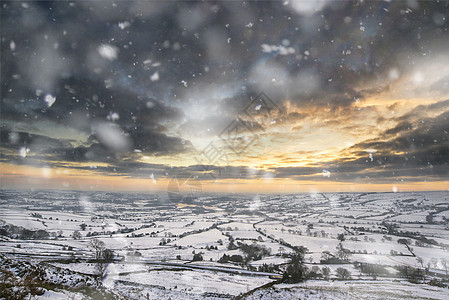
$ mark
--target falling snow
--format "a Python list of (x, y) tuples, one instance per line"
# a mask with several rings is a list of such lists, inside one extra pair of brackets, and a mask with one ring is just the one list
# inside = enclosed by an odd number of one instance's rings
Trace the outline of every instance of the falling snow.
[(150, 77), (151, 81), (158, 81), (159, 79), (159, 74), (160, 73), (156, 72)]
[(107, 59), (112, 61), (118, 58), (118, 48), (114, 46), (106, 44), (103, 44), (98, 47), (98, 51), (101, 56)]
[(55, 102), (56, 101), (56, 97), (53, 96), (49, 94), (47, 94), (44, 99), (44, 100), (48, 107), (51, 107)]
[(25, 147), (23, 147), (19, 149), (19, 155), (24, 158), (28, 156), (27, 155), (30, 151), (30, 149)]
[(123, 30), (131, 25), (128, 21), (123, 21), (125, 22), (119, 22), (118, 24), (119, 28)]

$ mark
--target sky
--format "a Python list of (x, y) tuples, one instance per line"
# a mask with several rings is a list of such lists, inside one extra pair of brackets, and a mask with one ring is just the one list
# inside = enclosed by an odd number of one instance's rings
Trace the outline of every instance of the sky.
[(2, 189), (57, 189), (131, 191), (201, 190), (209, 192), (264, 193), (449, 190), (449, 2), (445, 1), (318, 1), (205, 1), (63, 1), (1, 1), (1, 55), (0, 168)]

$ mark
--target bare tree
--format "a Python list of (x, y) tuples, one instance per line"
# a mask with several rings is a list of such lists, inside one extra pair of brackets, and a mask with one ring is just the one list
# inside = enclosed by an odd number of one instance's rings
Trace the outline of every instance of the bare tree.
[(433, 264), (434, 268), (437, 268), (438, 266), (438, 259), (434, 257), (431, 258), (431, 263)]
[(424, 268), (424, 262), (422, 258), (421, 257), (417, 257), (417, 262), (422, 266), (420, 267)]
[(94, 249), (95, 253), (95, 257), (97, 260), (101, 258), (102, 251), (105, 249), (105, 245), (103, 241), (101, 241), (97, 238), (92, 238), (89, 244), (90, 247)]
[(94, 238), (89, 243), (90, 247), (94, 249), (95, 253), (95, 260), (96, 264), (95, 266), (97, 270), (98, 275), (104, 276), (105, 273), (108, 265), (113, 261), (114, 255), (113, 251), (109, 249), (106, 248), (104, 242), (96, 238)]
[(449, 263), (448, 259), (444, 258), (440, 258), (441, 263), (443, 266), (445, 270), (446, 274), (448, 274), (448, 268), (449, 270), (448, 261)]
[(329, 267), (323, 267), (322, 269), (322, 273), (324, 277), (324, 279), (328, 280), (330, 277), (330, 275), (331, 271)]
[(342, 243), (339, 243), (336, 248), (338, 250), (336, 255), (337, 255), (338, 258), (344, 261), (350, 260), (349, 259), (351, 255), (352, 255), (350, 250), (343, 247)]
[(351, 273), (347, 269), (340, 267), (336, 269), (337, 276), (338, 278), (344, 280), (349, 279), (351, 277)]

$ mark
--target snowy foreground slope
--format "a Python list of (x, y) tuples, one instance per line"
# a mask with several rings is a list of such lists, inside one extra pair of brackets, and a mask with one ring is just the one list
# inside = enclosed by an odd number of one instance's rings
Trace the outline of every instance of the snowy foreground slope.
[(327, 299), (343, 300), (356, 299), (448, 299), (449, 295), (449, 290), (431, 286), (424, 286), (402, 281), (390, 282), (392, 281), (336, 281), (331, 283), (319, 281), (310, 281), (303, 284), (280, 284), (268, 289), (259, 290), (247, 296), (243, 299), (253, 300), (258, 299), (306, 299), (310, 300)]
[(278, 299), (449, 299), (449, 228), (448, 224), (449, 196), (448, 192), (388, 193), (303, 194), (262, 196), (254, 195), (204, 195), (190, 203), (174, 203), (160, 195), (62, 191), (22, 191), (0, 190), (0, 281), (2, 285), (0, 299), (85, 299)]
[[(385, 282), (367, 281), (359, 282), (343, 281), (330, 284), (319, 282), (310, 282), (306, 284), (281, 284), (267, 289), (263, 289), (256, 291), (250, 295), (244, 296), (240, 298), (250, 300), (263, 299), (297, 299), (318, 300), (329, 299), (327, 300), (386, 299), (447, 299), (449, 296), (449, 292), (445, 289), (429, 286), (419, 286), (406, 282)], [(162, 290), (151, 290), (149, 294), (151, 299), (198, 299), (198, 297), (194, 297), (178, 292), (171, 291), (167, 293)], [(53, 292), (55, 291), (47, 291), (44, 295), (36, 297), (39, 299), (83, 299), (83, 294), (65, 291)], [(147, 295), (137, 290), (130, 291), (125, 295), (130, 299), (144, 299)], [(229, 299), (214, 295), (209, 295), (206, 299)]]
[[(339, 282), (331, 285), (315, 282), (304, 285), (278, 285), (274, 287), (257, 291), (250, 295), (239, 298), (248, 300), (265, 299), (296, 299), (319, 300), (327, 299), (330, 300), (383, 299), (447, 299), (449, 296), (448, 291), (437, 287), (431, 287), (427, 286), (423, 287), (418, 286), (405, 282), (399, 282), (395, 283), (387, 282), (381, 282), (366, 281), (362, 282)], [(43, 296), (39, 296), (35, 299), (84, 299), (82, 294), (66, 291), (61, 291), (57, 292), (51, 291), (47, 291)], [(173, 292), (167, 293), (163, 291), (153, 291), (150, 295), (150, 299), (199, 299), (196, 297), (190, 297), (182, 293), (177, 293)], [(145, 299), (146, 295), (143, 293), (135, 291), (131, 291), (126, 295), (131, 299)], [(212, 294), (208, 299), (227, 299)]]

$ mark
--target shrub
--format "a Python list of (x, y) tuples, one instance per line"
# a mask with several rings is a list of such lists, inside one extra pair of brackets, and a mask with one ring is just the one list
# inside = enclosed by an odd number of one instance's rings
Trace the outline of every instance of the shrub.
[(340, 267), (338, 269), (337, 267), (336, 274), (337, 272), (337, 277), (342, 280), (346, 280), (350, 278), (351, 276), (351, 274), (347, 269)]

